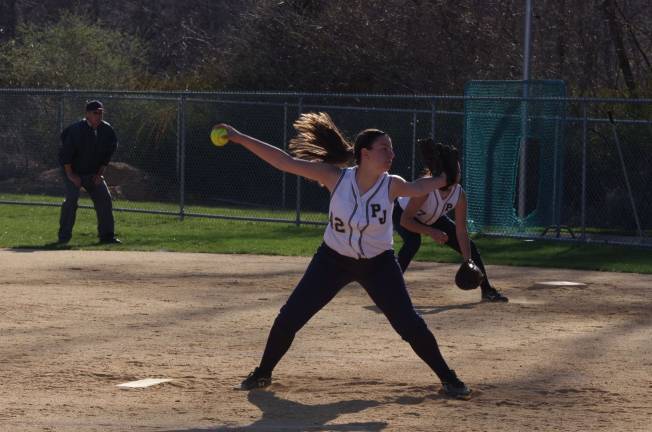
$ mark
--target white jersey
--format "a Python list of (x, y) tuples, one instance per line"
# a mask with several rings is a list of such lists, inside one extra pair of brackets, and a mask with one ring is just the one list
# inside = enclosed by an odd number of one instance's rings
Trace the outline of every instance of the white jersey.
[[(463, 190), (459, 184), (455, 184), (449, 194), (443, 199), (440, 192), (438, 189), (433, 191), (428, 194), (426, 199), (418, 211), (415, 216), (417, 220), (426, 225), (430, 225), (432, 224), (455, 207)], [(410, 199), (409, 197), (399, 197), (398, 202), (402, 209), (406, 208)]]
[(341, 255), (358, 259), (363, 258), (371, 258), (391, 249), (393, 245), (393, 234), (392, 219), (393, 203), (390, 199), (389, 192), (392, 177), (387, 173), (382, 174), (371, 188), (361, 196), (355, 178), (357, 167), (344, 169), (331, 194), (329, 209), (329, 223), (324, 234), (324, 243)]

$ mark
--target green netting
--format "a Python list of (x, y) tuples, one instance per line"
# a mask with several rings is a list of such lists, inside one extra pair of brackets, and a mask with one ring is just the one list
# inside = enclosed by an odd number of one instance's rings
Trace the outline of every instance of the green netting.
[[(463, 169), (464, 186), (469, 200), (468, 215), (470, 226), (475, 231), (502, 231), (506, 228), (519, 229), (529, 226), (550, 226), (559, 224), (560, 193), (562, 180), (563, 154), (563, 130), (565, 107), (563, 100), (521, 100), (525, 94), (528, 98), (565, 97), (565, 85), (563, 81), (470, 81), (465, 87)], [(519, 157), (523, 131), (527, 138), (527, 150), (526, 177), (528, 186), (526, 196), (527, 214), (519, 219), (515, 208), (518, 189)]]

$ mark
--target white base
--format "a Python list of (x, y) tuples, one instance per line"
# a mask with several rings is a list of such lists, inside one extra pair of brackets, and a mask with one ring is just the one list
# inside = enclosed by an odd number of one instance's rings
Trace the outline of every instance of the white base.
[(126, 389), (133, 388), (144, 388), (163, 383), (172, 381), (172, 379), (162, 379), (148, 378), (140, 380), (134, 381), (116, 385), (117, 387)]
[(535, 282), (534, 287), (542, 288), (559, 287), (585, 287), (588, 285), (580, 282), (562, 281), (545, 281), (541, 282)]

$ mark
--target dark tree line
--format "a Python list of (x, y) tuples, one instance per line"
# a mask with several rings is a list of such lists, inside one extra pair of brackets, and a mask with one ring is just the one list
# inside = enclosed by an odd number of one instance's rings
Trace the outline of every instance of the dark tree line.
[[(44, 0), (0, 0), (0, 86), (107, 86), (104, 82), (65, 80), (66, 70), (55, 64), (42, 75), (26, 73), (34, 54), (25, 41), (47, 44), (37, 33), (67, 23), (77, 16), (80, 25), (92, 27), (104, 34), (114, 54), (132, 56), (128, 72), (137, 77), (111, 87), (210, 90), (262, 90), (460, 94), (465, 82), (472, 79), (522, 79), (522, 69), (524, 0), (386, 0), (380, 3), (361, 0), (162, 0), (150, 2), (131, 0)], [(534, 0), (531, 75), (533, 79), (563, 79), (568, 83), (571, 95), (649, 97), (652, 86), (652, 2), (648, 0)], [(57, 50), (79, 50), (78, 44), (70, 43)], [(118, 52), (123, 44), (141, 48)], [(62, 31), (62, 38), (77, 38)], [(17, 69), (18, 60), (26, 64)]]

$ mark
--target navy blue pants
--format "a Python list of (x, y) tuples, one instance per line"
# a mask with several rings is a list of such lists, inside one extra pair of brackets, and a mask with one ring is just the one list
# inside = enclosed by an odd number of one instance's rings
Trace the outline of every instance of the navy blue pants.
[(415, 352), (438, 376), (443, 381), (447, 381), (451, 376), (451, 372), (441, 354), (436, 340), (424, 321), (414, 309), (406, 288), (402, 272), (391, 249), (373, 258), (356, 260), (339, 254), (323, 243), (318, 249), (301, 280), (292, 293), (276, 318), (270, 333), (260, 366), (262, 372), (271, 372), (290, 347), (296, 333), (348, 283), (355, 281), (361, 284), (379, 309), (383, 312), (396, 332), (409, 343)]
[[(393, 220), (394, 228), (402, 239), (403, 244), (397, 255), (397, 258), (402, 271), (405, 271), (421, 246), (421, 234), (413, 232), (400, 225), (400, 221), (403, 211), (399, 205), (395, 203), (393, 215)], [(448, 216), (444, 215), (428, 226), (438, 229), (446, 233), (448, 238), (446, 245), (461, 254), (461, 250), (459, 244), (456, 233), (455, 224)], [(470, 239), (471, 257), (485, 275), (480, 290), (484, 291), (491, 288), (483, 262), (479, 252), (474, 242)]]
[[(89, 194), (93, 202), (97, 218), (98, 237), (102, 240), (108, 240), (114, 238), (114, 218), (112, 210), (112, 199), (105, 181), (95, 185), (92, 179), (94, 175), (82, 175), (81, 178), (82, 185)], [(60, 219), (60, 225), (58, 234), (59, 240), (64, 241), (70, 240), (75, 222), (80, 194), (80, 188), (78, 188), (68, 179), (64, 171), (63, 178), (64, 176), (65, 199), (61, 206)]]

